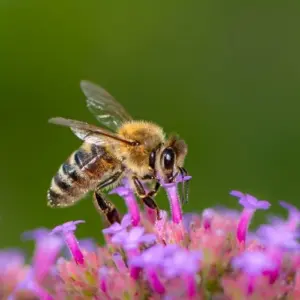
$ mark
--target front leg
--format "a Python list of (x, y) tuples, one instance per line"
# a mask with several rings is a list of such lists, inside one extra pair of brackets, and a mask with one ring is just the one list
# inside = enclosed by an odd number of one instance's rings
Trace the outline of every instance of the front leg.
[(155, 197), (159, 190), (161, 186), (161, 184), (157, 181), (155, 185), (154, 189), (148, 192), (147, 196), (154, 197)]
[(146, 192), (143, 185), (139, 179), (135, 176), (134, 177), (133, 175), (132, 180), (134, 184), (137, 195), (142, 199), (143, 203), (149, 207), (150, 208), (156, 210), (158, 220), (160, 217), (159, 209), (155, 201), (152, 197), (153, 196), (156, 194), (160, 186), (157, 182), (154, 190), (147, 193)]
[[(154, 195), (155, 197), (158, 192), (160, 187), (161, 187), (161, 183), (160, 185), (159, 181), (156, 181), (154, 189), (148, 192), (147, 195), (148, 196), (153, 197)], [(143, 177), (142, 176), (142, 180), (155, 180), (155, 177), (152, 175), (147, 175)]]

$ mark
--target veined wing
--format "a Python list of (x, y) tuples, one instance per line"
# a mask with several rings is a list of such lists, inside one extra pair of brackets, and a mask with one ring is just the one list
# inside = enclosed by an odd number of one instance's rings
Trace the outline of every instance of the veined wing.
[(124, 139), (116, 134), (108, 131), (104, 129), (98, 127), (87, 123), (75, 120), (62, 118), (58, 116), (57, 118), (53, 118), (49, 120), (49, 122), (55, 124), (63, 126), (69, 127), (77, 137), (84, 141), (92, 144), (101, 145), (116, 143), (124, 143), (129, 145), (134, 146), (138, 145), (138, 142)]
[(80, 84), (82, 90), (86, 97), (87, 107), (100, 123), (113, 131), (117, 131), (117, 130), (123, 123), (132, 119), (131, 117), (120, 103), (119, 103), (105, 90), (101, 87), (91, 82), (83, 80)]

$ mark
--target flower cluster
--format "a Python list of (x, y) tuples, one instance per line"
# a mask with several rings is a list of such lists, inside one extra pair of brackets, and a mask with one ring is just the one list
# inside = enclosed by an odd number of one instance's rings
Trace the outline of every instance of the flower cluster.
[[(182, 214), (181, 206), (177, 190), (178, 182), (191, 179), (184, 177), (171, 184), (162, 185), (168, 194), (171, 207), (171, 219), (165, 210), (160, 212), (160, 218), (156, 220), (156, 212), (146, 207), (142, 212), (138, 206), (134, 194), (127, 185), (116, 188), (113, 192), (123, 197), (128, 207), (128, 213), (123, 218), (120, 224), (116, 223), (103, 230), (106, 244), (98, 247), (92, 240), (77, 240), (75, 233), (77, 225), (84, 221), (68, 222), (51, 230), (41, 229), (24, 233), (24, 239), (35, 239), (36, 247), (31, 264), (26, 264), (22, 252), (12, 249), (0, 251), (0, 299), (100, 299), (126, 300), (133, 299), (171, 300), (182, 299), (216, 299), (220, 300), (261, 299), (300, 299), (300, 250), (298, 225), (300, 221), (300, 213), (296, 207), (284, 202), (279, 204), (289, 212), (288, 220), (273, 218), (269, 224), (262, 225), (254, 232), (249, 232), (249, 225), (256, 210), (268, 210), (270, 203), (237, 191), (232, 191), (231, 195), (237, 198), (243, 211), (236, 211), (225, 209), (206, 209), (200, 214)], [(68, 248), (69, 254), (63, 254), (64, 246)]]

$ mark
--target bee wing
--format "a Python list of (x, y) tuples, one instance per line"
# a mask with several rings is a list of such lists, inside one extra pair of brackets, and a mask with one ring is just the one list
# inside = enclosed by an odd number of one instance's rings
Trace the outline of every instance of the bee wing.
[(116, 131), (123, 123), (132, 119), (131, 117), (120, 103), (119, 103), (105, 90), (101, 87), (95, 84), (88, 81), (81, 81), (80, 84), (82, 90), (86, 97), (87, 107), (96, 118), (99, 122), (111, 130)]
[(117, 135), (106, 130), (90, 124), (83, 122), (75, 120), (62, 118), (59, 117), (55, 118), (51, 118), (48, 122), (58, 125), (69, 127), (77, 137), (84, 141), (92, 144), (101, 145), (110, 144), (116, 142), (121, 143), (125, 143), (133, 146), (137, 145), (137, 141), (127, 140), (122, 138)]

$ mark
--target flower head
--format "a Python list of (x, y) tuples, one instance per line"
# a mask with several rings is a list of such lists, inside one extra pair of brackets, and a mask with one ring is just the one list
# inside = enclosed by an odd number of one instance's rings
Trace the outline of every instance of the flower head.
[[(18, 251), (10, 250), (0, 252), (0, 299), (36, 298), (45, 300), (86, 299), (201, 299), (208, 297), (215, 299), (279, 299), (283, 296), (289, 299), (296, 299), (300, 298), (299, 281), (300, 250), (298, 224), (298, 209), (283, 202), (289, 213), (288, 221), (281, 220), (262, 226), (254, 233), (246, 233), (254, 211), (258, 209), (266, 210), (269, 206), (269, 202), (257, 200), (254, 196), (233, 191), (232, 195), (236, 196), (243, 207), (242, 213), (226, 209), (210, 208), (204, 210), (202, 214), (191, 213), (174, 222), (174, 212), (170, 220), (166, 211), (161, 212), (162, 219), (149, 221), (146, 212), (141, 213), (139, 226), (133, 226), (131, 214), (126, 215), (120, 224), (116, 223), (103, 231), (107, 244), (103, 246), (98, 246), (90, 240), (77, 240), (74, 233), (77, 225), (83, 221), (68, 222), (53, 229), (50, 235), (47, 229), (38, 229), (24, 234), (22, 239), (35, 239), (36, 249), (30, 266), (25, 264), (23, 254)], [(177, 181), (170, 185), (165, 185), (173, 204), (177, 205), (178, 195), (172, 195), (177, 189)], [(71, 257), (59, 257), (63, 239), (70, 250)], [(126, 198), (132, 192), (123, 188), (114, 191)]]

